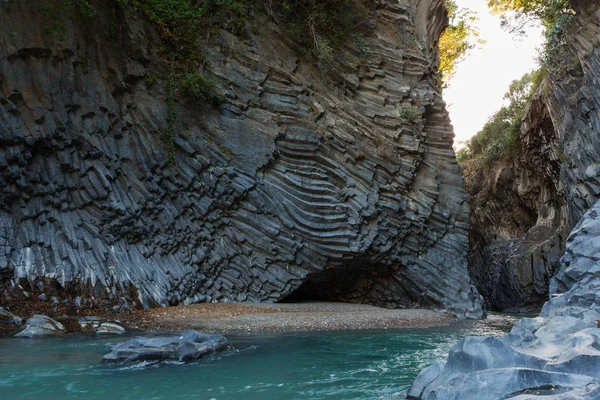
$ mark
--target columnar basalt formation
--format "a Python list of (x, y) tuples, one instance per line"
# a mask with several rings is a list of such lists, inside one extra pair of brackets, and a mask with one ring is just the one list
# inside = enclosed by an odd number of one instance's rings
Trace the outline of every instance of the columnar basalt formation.
[[(46, 34), (34, 0), (2, 3), (5, 32), (12, 32), (0, 56), (0, 270), (4, 302), (38, 295), (53, 301), (79, 301), (79, 307), (90, 307), (105, 301), (146, 306), (216, 301), (280, 301), (299, 289), (300, 296), (368, 303), (389, 307), (443, 307), (462, 317), (482, 316), (480, 297), (470, 282), (466, 266), (469, 205), (458, 164), (454, 160), (452, 128), (434, 79), (437, 62), (436, 41), (447, 20), (441, 0), (421, 1), (409, 6), (392, 0), (364, 1), (361, 26), (368, 26), (366, 56), (349, 46), (335, 54), (344, 63), (330, 72), (313, 58), (300, 56), (287, 32), (265, 15), (251, 15), (252, 25), (237, 33), (212, 28), (206, 51), (214, 78), (226, 97), (219, 107), (177, 94), (174, 110), (165, 101), (169, 96), (169, 67), (158, 52), (160, 38), (140, 10), (119, 11), (116, 17), (99, 2), (95, 3), (99, 13), (95, 25), (64, 19), (65, 36), (57, 41)], [(172, 111), (176, 111), (174, 161), (169, 164), (164, 135)], [(111, 18), (117, 20), (111, 43), (100, 28)]]
[(598, 56), (600, 52), (600, 9), (596, 2), (572, 0), (572, 6), (576, 13), (567, 39), (569, 64), (561, 72), (556, 71), (542, 83), (529, 105), (522, 125), (521, 140), (521, 154), (517, 159), (496, 161), (483, 176), (480, 166), (471, 161), (463, 164), (467, 188), (473, 198), (472, 203), (469, 260), (471, 274), (477, 287), (493, 309), (511, 311), (527, 310), (541, 305), (545, 299), (549, 280), (556, 271), (566, 235), (591, 205), (600, 198), (600, 64)]

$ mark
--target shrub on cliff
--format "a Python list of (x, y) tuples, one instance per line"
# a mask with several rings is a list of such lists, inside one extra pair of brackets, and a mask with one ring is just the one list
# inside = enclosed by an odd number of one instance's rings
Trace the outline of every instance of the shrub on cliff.
[(501, 158), (518, 154), (520, 150), (520, 128), (526, 106), (539, 84), (540, 76), (543, 72), (535, 71), (526, 74), (511, 83), (507, 92), (504, 97), (509, 103), (490, 117), (482, 129), (466, 143), (465, 148), (457, 153), (457, 160), (461, 162), (470, 158), (481, 157), (486, 164)]
[(574, 13), (571, 7), (570, 0), (488, 0), (488, 5), (493, 12), (501, 16), (503, 25), (514, 34), (525, 35), (525, 28), (533, 23), (539, 23), (544, 27), (546, 40), (540, 55), (540, 62), (550, 73), (557, 73), (566, 69), (570, 63), (573, 54), (567, 41), (567, 36), (571, 28), (571, 24)]
[(179, 86), (184, 94), (191, 97), (204, 100), (214, 105), (219, 105), (222, 101), (222, 96), (215, 82), (210, 79), (200, 72), (188, 73), (184, 74), (179, 83)]
[(439, 83), (441, 88), (446, 87), (450, 79), (454, 76), (456, 65), (465, 59), (472, 49), (483, 42), (479, 38), (479, 32), (475, 25), (477, 18), (474, 13), (467, 9), (458, 7), (454, 0), (445, 0), (445, 5), (448, 11), (449, 20), (449, 24), (440, 37), (438, 47), (440, 59), (440, 64), (438, 70)]

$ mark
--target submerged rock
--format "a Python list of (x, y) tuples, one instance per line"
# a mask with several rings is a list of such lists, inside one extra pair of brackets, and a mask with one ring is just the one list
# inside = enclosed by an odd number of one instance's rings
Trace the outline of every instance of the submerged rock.
[(59, 322), (47, 316), (37, 314), (27, 320), (25, 329), (15, 335), (15, 337), (22, 338), (30, 338), (56, 335), (65, 333), (66, 331), (65, 327)]
[(553, 399), (600, 399), (600, 262), (600, 201), (581, 220), (569, 237), (559, 273), (553, 279), (550, 286), (551, 299), (545, 304), (539, 317), (521, 319), (509, 334), (500, 338), (486, 337), (467, 337), (452, 348), (445, 364), (437, 363), (421, 372), (409, 390), (409, 398), (436, 399), (530, 399), (551, 394)]
[(127, 362), (150, 361), (173, 361), (192, 362), (208, 355), (230, 349), (232, 348), (228, 340), (222, 335), (201, 333), (193, 330), (189, 330), (181, 333), (180, 335), (174, 336), (151, 338), (144, 338), (140, 337), (117, 345), (112, 349), (112, 351), (104, 356), (103, 362)]

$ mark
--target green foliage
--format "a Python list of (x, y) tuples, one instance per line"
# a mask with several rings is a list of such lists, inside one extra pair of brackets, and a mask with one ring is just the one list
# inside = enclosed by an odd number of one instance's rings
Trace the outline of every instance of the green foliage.
[(214, 105), (219, 105), (222, 101), (222, 95), (218, 89), (216, 83), (208, 78), (203, 74), (199, 72), (194, 73), (186, 73), (179, 82), (179, 87), (185, 95), (204, 100)]
[(540, 63), (551, 73), (555, 73), (565, 69), (569, 64), (573, 54), (567, 40), (567, 36), (570, 31), (574, 12), (571, 8), (570, 0), (488, 0), (488, 5), (493, 12), (501, 15), (503, 25), (516, 35), (525, 35), (525, 28), (533, 23), (540, 22), (545, 30), (546, 41), (540, 57)]
[(470, 158), (481, 157), (486, 164), (498, 159), (518, 154), (520, 150), (520, 129), (526, 106), (537, 88), (542, 72), (535, 71), (524, 75), (519, 79), (513, 81), (504, 97), (508, 101), (508, 105), (504, 106), (493, 115), (479, 132), (467, 142), (465, 147), (457, 153), (457, 160), (461, 162)]
[(538, 69), (536, 70), (531, 73), (531, 84), (532, 82), (531, 93), (535, 93), (540, 86), (543, 80), (547, 77), (548, 73), (548, 69), (544, 66), (543, 65)]
[(475, 25), (477, 18), (473, 12), (467, 9), (460, 9), (454, 0), (445, 0), (445, 4), (448, 11), (449, 19), (449, 25), (443, 33), (440, 38), (438, 46), (440, 58), (440, 65), (438, 71), (440, 86), (443, 88), (447, 86), (449, 81), (455, 74), (456, 65), (465, 59), (470, 52), (478, 45), (484, 43), (479, 38), (479, 32)]
[(195, 6), (195, 1), (191, 0), (139, 0), (144, 12), (155, 25), (164, 42), (164, 52), (169, 55), (172, 61), (186, 62), (187, 61), (194, 61), (199, 58), (198, 49), (198, 32), (200, 28), (200, 23), (199, 19), (202, 15), (202, 10)]
[(145, 78), (145, 82), (146, 86), (150, 88), (154, 86), (156, 83), (157, 77), (154, 75), (150, 75)]
[(368, 55), (368, 46), (369, 46), (368, 42), (365, 38), (361, 33), (354, 33), (353, 38), (360, 55), (361, 58), (366, 58)]
[(97, 11), (95, 7), (91, 4), (89, 0), (62, 0), (65, 7), (69, 9), (73, 9), (80, 15), (87, 18), (91, 18), (97, 16)]
[(414, 123), (415, 122), (420, 118), (420, 114), (416, 109), (411, 106), (407, 106), (409, 107), (404, 107), (399, 110), (399, 116), (404, 119), (410, 123)]
[(557, 144), (555, 150), (557, 154), (559, 160), (561, 164), (564, 162), (564, 152), (563, 147), (559, 144)]
[(171, 70), (167, 83), (167, 96), (166, 100), (167, 106), (167, 129), (164, 135), (167, 146), (167, 153), (168, 163), (172, 165), (174, 158), (175, 141), (176, 137), (175, 125), (177, 117), (176, 108), (176, 102), (177, 78), (174, 72)]
[(468, 149), (463, 147), (456, 152), (456, 159), (458, 163), (461, 163), (465, 161), (470, 158), (470, 157)]
[(356, 18), (360, 18), (360, 13), (353, 13), (353, 3), (342, 0), (272, 0), (269, 9), (272, 16), (276, 16), (285, 22), (281, 25), (286, 27), (290, 37), (294, 38), (297, 47), (302, 54), (314, 56), (321, 61), (327, 64), (332, 64), (335, 60), (334, 53), (336, 49), (348, 43), (349, 39), (354, 39), (362, 58), (365, 57), (368, 43), (360, 33), (352, 30), (358, 24)]
[(570, 0), (487, 0), (488, 6), (493, 12), (501, 16), (503, 24), (512, 32), (518, 34), (525, 34), (524, 28), (532, 23), (539, 22), (547, 29), (551, 29), (555, 25), (562, 15), (571, 14)]
[(548, 70), (554, 73), (559, 72), (567, 68), (573, 55), (567, 41), (567, 36), (570, 31), (573, 16), (569, 14), (564, 14), (557, 17), (554, 24), (546, 31), (546, 41), (540, 59), (542, 65)]
[(86, 57), (82, 57), (81, 59), (81, 63), (82, 73), (85, 75), (87, 75), (89, 71), (89, 59)]

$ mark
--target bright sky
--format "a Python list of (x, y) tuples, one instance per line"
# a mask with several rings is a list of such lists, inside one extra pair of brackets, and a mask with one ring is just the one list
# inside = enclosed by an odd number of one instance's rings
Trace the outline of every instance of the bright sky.
[(486, 0), (456, 0), (458, 5), (473, 10), (479, 17), (478, 25), (481, 37), (486, 43), (480, 48), (473, 50), (466, 60), (458, 65), (456, 75), (450, 82), (450, 86), (444, 90), (443, 97), (447, 103), (456, 136), (455, 141), (455, 146), (462, 147), (460, 142), (467, 140), (481, 129), (489, 117), (504, 104), (503, 96), (506, 92), (511, 81), (536, 68), (536, 61), (537, 49), (542, 43), (542, 36), (541, 27), (530, 28), (526, 37), (522, 39), (516, 39), (509, 33), (501, 28), (499, 17), (491, 15), (486, 5)]

